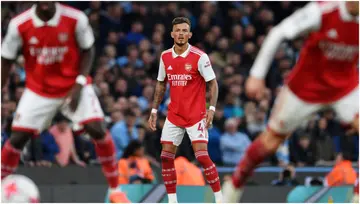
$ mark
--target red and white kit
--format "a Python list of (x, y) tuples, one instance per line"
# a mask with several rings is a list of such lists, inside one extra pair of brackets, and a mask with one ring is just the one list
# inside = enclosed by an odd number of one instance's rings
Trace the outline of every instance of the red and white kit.
[(275, 52), (281, 41), (285, 39), (293, 39), (304, 33), (310, 33), (306, 40), (294, 69), (286, 80), (286, 85), (281, 92), (276, 101), (269, 123), (269, 127), (277, 133), (282, 134), (291, 132), (314, 112), (327, 107), (333, 108), (342, 122), (349, 123), (353, 121), (358, 115), (359, 104), (358, 77), (358, 68), (359, 30), (358, 17), (355, 18), (348, 13), (345, 7), (345, 2), (326, 2), (322, 3), (312, 2), (285, 19), (275, 30), (270, 33), (261, 50), (257, 58), (251, 71), (251, 75), (258, 78), (263, 78), (266, 74)]
[(37, 133), (47, 128), (53, 117), (59, 110), (68, 117), (75, 123), (82, 124), (88, 121), (103, 119), (103, 113), (96, 95), (91, 84), (86, 85), (82, 90), (78, 107), (75, 113), (69, 110), (68, 105), (64, 105), (64, 99), (75, 83), (76, 78), (79, 74), (80, 53), (79, 49), (90, 49), (94, 43), (94, 36), (86, 15), (82, 12), (72, 8), (56, 3), (56, 12), (53, 18), (46, 22), (39, 19), (35, 13), (36, 5), (11, 20), (2, 47), (2, 57), (8, 59), (15, 59), (19, 50), (21, 49), (25, 59), (26, 83), (26, 88), (20, 100), (12, 126), (13, 130), (28, 131)]
[(161, 56), (157, 81), (167, 81), (170, 86), (170, 103), (168, 107), (168, 115), (162, 132), (161, 141), (163, 143), (171, 143), (177, 146), (180, 145), (186, 130), (192, 142), (208, 142), (208, 134), (205, 126), (206, 104), (206, 82), (215, 79), (215, 74), (212, 68), (208, 55), (197, 48), (189, 44), (188, 48), (183, 54), (179, 55), (175, 53), (174, 48), (164, 51)]

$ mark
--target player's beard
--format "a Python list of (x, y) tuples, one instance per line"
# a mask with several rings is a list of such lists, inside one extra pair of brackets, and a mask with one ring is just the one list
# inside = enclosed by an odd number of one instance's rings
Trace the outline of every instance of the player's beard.
[(180, 47), (181, 47), (187, 44), (188, 42), (181, 43), (179, 42), (175, 42), (175, 44)]

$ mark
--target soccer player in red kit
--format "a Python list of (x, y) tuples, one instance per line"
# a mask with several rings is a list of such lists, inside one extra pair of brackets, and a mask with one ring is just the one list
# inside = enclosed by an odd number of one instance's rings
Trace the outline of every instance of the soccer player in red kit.
[[(162, 175), (170, 203), (177, 203), (176, 188), (176, 174), (174, 162), (177, 146), (181, 144), (185, 131), (187, 132), (192, 142), (193, 149), (197, 159), (204, 169), (207, 182), (209, 183), (214, 193), (216, 202), (222, 203), (222, 196), (220, 182), (217, 170), (214, 164), (210, 158), (207, 151), (208, 133), (207, 129), (211, 126), (214, 114), (218, 96), (218, 87), (215, 75), (210, 62), (208, 55), (202, 51), (188, 43), (192, 35), (190, 30), (191, 26), (189, 19), (182, 17), (177, 17), (172, 22), (173, 28), (170, 36), (174, 39), (174, 46), (161, 54), (159, 69), (153, 107), (149, 120), (149, 125), (152, 130), (156, 130), (157, 109), (163, 98), (167, 82), (170, 84), (170, 103), (168, 107), (168, 115), (163, 128), (161, 137), (162, 149), (161, 157), (162, 163)], [(208, 83), (210, 92), (209, 110), (206, 112), (206, 85)]]
[(12, 173), (16, 170), (20, 157), (20, 153), (30, 137), (37, 135), (47, 128), (55, 114), (60, 111), (76, 124), (80, 124), (83, 128), (93, 139), (97, 155), (110, 188), (110, 199), (114, 202), (128, 202), (126, 195), (118, 190), (118, 175), (115, 156), (115, 149), (112, 139), (104, 125), (103, 119), (104, 115), (97, 97), (88, 77), (94, 58), (94, 36), (86, 15), (82, 12), (70, 7), (54, 2), (37, 2), (33, 7), (17, 16), (10, 21), (7, 33), (2, 44), (1, 68), (2, 72), (1, 86), (5, 86), (12, 63), (16, 58), (20, 48), (25, 58), (26, 82), (26, 88), (19, 102), (12, 125), (12, 133), (10, 138), (5, 144), (1, 154), (1, 177), (3, 178)]
[(340, 1), (338, 2), (312, 2), (297, 11), (272, 29), (267, 36), (250, 72), (250, 76), (246, 83), (246, 91), (249, 97), (259, 97), (263, 92), (265, 85), (264, 78), (267, 73), (273, 57), (278, 47), (283, 40), (291, 40), (306, 32), (308, 35), (297, 62), (293, 70), (287, 79), (277, 99), (271, 114), (267, 130), (262, 133), (251, 145), (237, 167), (231, 180), (225, 182), (223, 188), (225, 202), (239, 202), (242, 191), (242, 187), (255, 168), (259, 164), (267, 157), (274, 153), (289, 135), (311, 114), (326, 107), (330, 107), (334, 109), (342, 123), (352, 125), (358, 130), (358, 112), (359, 106), (358, 73), (359, 25), (358, 11), (359, 1)]

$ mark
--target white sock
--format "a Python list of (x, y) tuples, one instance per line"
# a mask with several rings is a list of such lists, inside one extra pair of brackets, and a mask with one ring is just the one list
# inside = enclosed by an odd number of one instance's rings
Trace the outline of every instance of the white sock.
[(221, 190), (217, 192), (214, 192), (215, 200), (216, 203), (219, 203), (223, 202), (223, 196)]
[(176, 193), (170, 193), (172, 194), (168, 194), (168, 202), (171, 203), (177, 203), (177, 197)]

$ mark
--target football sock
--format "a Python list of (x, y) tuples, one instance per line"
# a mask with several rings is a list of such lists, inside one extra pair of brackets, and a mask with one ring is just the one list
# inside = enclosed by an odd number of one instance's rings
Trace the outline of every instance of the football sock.
[(242, 187), (246, 181), (249, 176), (251, 176), (256, 166), (262, 162), (270, 155), (274, 152), (273, 151), (267, 150), (261, 138), (258, 138), (253, 142), (247, 150), (245, 155), (238, 165), (234, 173), (233, 172), (232, 180), (235, 187), (238, 188)]
[(103, 173), (107, 180), (110, 187), (111, 188), (117, 188), (118, 186), (118, 174), (116, 158), (115, 151), (115, 147), (112, 139), (109, 132), (107, 132), (104, 139), (98, 140), (94, 140), (95, 148), (98, 160), (102, 166)]
[(200, 150), (195, 152), (195, 156), (198, 161), (201, 165), (203, 167), (206, 179), (208, 183), (211, 187), (214, 193), (216, 201), (217, 200), (218, 201), (222, 200), (221, 188), (220, 181), (217, 170), (215, 165), (210, 158), (207, 150)]
[(2, 179), (11, 174), (14, 173), (17, 168), (20, 158), (21, 152), (22, 151), (13, 147), (9, 140), (7, 140), (1, 152), (1, 179)]
[(175, 166), (174, 164), (175, 154), (170, 152), (164, 151), (161, 152), (162, 170), (162, 175), (164, 182), (165, 187), (168, 194), (169, 202), (172, 203), (173, 203), (177, 202), (176, 193), (176, 186), (177, 180)]

